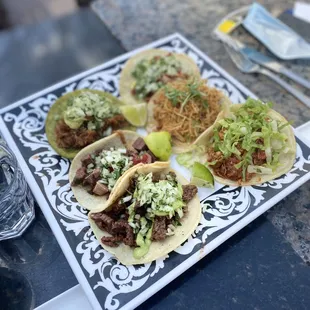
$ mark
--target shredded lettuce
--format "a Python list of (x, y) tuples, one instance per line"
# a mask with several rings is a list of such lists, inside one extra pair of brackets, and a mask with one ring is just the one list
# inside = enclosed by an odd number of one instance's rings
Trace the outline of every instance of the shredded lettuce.
[(193, 146), (192, 150), (184, 153), (179, 154), (176, 158), (177, 162), (181, 165), (189, 169), (193, 166), (195, 162), (202, 162), (205, 157), (205, 148), (202, 146)]
[[(265, 104), (257, 99), (248, 98), (246, 102), (238, 109), (237, 109), (228, 117), (219, 121), (213, 130), (213, 147), (215, 151), (219, 151), (223, 154), (224, 158), (228, 158), (234, 155), (241, 161), (234, 167), (242, 168), (243, 180), (245, 180), (247, 172), (251, 173), (270, 174), (281, 164), (279, 158), (280, 154), (289, 151), (287, 147), (287, 136), (281, 131), (290, 123), (284, 123), (271, 118), (268, 113), (272, 105), (271, 103)], [(254, 166), (252, 156), (258, 150), (263, 150), (266, 155), (266, 163), (260, 166)], [(217, 163), (213, 161), (212, 164)]]

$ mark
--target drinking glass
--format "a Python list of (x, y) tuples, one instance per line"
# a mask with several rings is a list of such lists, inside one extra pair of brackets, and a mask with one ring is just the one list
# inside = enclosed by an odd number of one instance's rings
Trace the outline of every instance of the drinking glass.
[(31, 193), (20, 167), (18, 166), (16, 158), (3, 139), (0, 138), (0, 240), (10, 239), (21, 235), (30, 224), (35, 217), (34, 208), (34, 201)]

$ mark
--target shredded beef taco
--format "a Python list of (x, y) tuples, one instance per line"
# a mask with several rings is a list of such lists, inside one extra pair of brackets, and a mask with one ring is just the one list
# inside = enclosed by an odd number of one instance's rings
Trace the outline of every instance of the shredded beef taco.
[(191, 78), (188, 80), (180, 80), (169, 83), (153, 95), (148, 106), (148, 119), (147, 128), (148, 132), (162, 130), (169, 132), (172, 137), (174, 145), (185, 145), (193, 142), (208, 128), (213, 125), (220, 111), (227, 109), (230, 104), (229, 99), (218, 89), (207, 86), (205, 80)]
[(45, 126), (47, 138), (49, 142), (55, 151), (62, 156), (71, 159), (84, 147), (98, 140), (111, 134), (114, 130), (127, 128), (130, 127), (119, 109), (122, 102), (110, 94), (102, 91), (88, 89), (84, 89), (69, 93), (61, 97), (53, 104), (48, 113)]
[(290, 125), (283, 116), (271, 109), (271, 104), (265, 104), (258, 100), (249, 98), (244, 104), (238, 104), (232, 105), (227, 113), (221, 112), (214, 125), (199, 137), (195, 143), (196, 145), (204, 147), (206, 163), (214, 176), (215, 180), (222, 184), (231, 185), (240, 185), (244, 186), (260, 184), (267, 181), (274, 179), (288, 172), (294, 164), (296, 153), (296, 143), (293, 131)]
[(138, 165), (127, 172), (118, 182), (109, 199), (105, 208), (94, 210), (89, 213), (89, 219), (91, 227), (96, 237), (103, 247), (111, 253), (122, 263), (126, 265), (141, 264), (151, 262), (171, 252), (188, 239), (198, 225), (201, 215), (201, 209), (196, 186), (190, 184), (181, 176), (169, 168), (169, 163), (155, 163), (148, 165)]
[(118, 179), (132, 167), (140, 163), (145, 164), (149, 164), (159, 160), (149, 149), (143, 138), (133, 131), (118, 131), (110, 136), (102, 139), (82, 149), (75, 157), (72, 162), (69, 173), (69, 179), (73, 193), (78, 202), (84, 207), (90, 210), (95, 209), (105, 204)]
[(120, 93), (121, 97), (126, 103), (133, 104), (140, 102), (148, 102), (152, 95), (165, 84), (172, 81), (180, 79), (187, 79), (191, 76), (200, 77), (199, 69), (193, 60), (188, 56), (184, 54), (170, 53), (166, 51), (158, 49), (151, 49), (139, 53), (128, 60), (125, 65), (121, 73), (119, 85)]

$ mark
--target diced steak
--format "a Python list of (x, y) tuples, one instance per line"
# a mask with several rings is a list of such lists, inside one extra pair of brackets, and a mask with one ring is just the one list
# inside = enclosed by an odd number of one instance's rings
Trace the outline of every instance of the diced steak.
[(166, 218), (163, 216), (155, 216), (153, 227), (153, 229), (151, 239), (153, 241), (157, 241), (164, 240), (166, 237)]
[(100, 178), (100, 169), (97, 168), (93, 170), (84, 180), (83, 185), (91, 185), (89, 186), (94, 187), (96, 183)]
[(114, 204), (111, 210), (111, 213), (112, 211), (115, 215), (119, 215), (125, 211), (126, 207), (126, 205), (121, 203), (118, 200), (118, 202)]
[(112, 247), (117, 247), (119, 246), (119, 242), (123, 241), (124, 237), (121, 235), (118, 235), (114, 236), (104, 236), (101, 238), (101, 242), (106, 245)]
[(152, 159), (152, 163), (158, 160), (156, 156), (155, 156), (149, 149), (146, 153), (150, 155)]
[(107, 232), (111, 233), (113, 224), (115, 221), (115, 220), (106, 214), (102, 213), (102, 214), (100, 218)]
[(152, 182), (155, 183), (159, 182), (161, 179), (161, 177), (159, 173), (153, 173), (152, 178)]
[(106, 231), (105, 225), (104, 225), (102, 221), (96, 221), (96, 224), (100, 230), (105, 231)]
[(121, 234), (125, 236), (126, 234), (126, 227), (128, 226), (124, 225), (128, 222), (126, 220), (122, 219), (119, 220), (113, 223), (112, 230), (111, 230), (114, 235), (119, 235)]
[(194, 185), (188, 184), (190, 185), (184, 185), (182, 186), (183, 190), (183, 195), (182, 197), (183, 201), (188, 202), (193, 199), (193, 197), (197, 194), (198, 190), (196, 186)]
[(133, 157), (138, 155), (138, 154), (137, 150), (136, 150), (132, 148), (128, 149), (127, 150), (126, 155)]
[(80, 167), (76, 172), (75, 176), (71, 184), (73, 186), (75, 186), (82, 183), (86, 177), (87, 176), (87, 172), (85, 167)]
[(108, 187), (105, 185), (97, 181), (95, 186), (93, 190), (91, 191), (95, 194), (99, 196), (101, 196), (106, 195), (109, 191)]
[(123, 240), (124, 244), (129, 246), (132, 247), (136, 245), (134, 233), (133, 229), (128, 223), (127, 221), (126, 225), (127, 224), (126, 232), (126, 236)]
[(90, 214), (90, 218), (96, 222), (99, 221), (101, 221), (101, 218), (102, 212), (98, 212), (100, 213), (92, 213)]
[[(138, 154), (133, 154), (132, 156), (132, 160), (134, 165), (139, 164), (137, 163), (149, 164), (154, 162), (153, 156), (148, 152), (144, 152), (144, 153), (140, 155)], [(156, 159), (155, 160), (156, 162)]]
[(141, 162), (145, 164), (149, 164), (153, 162), (152, 160), (152, 156), (148, 153), (144, 153), (141, 158)]
[(132, 147), (138, 151), (144, 151), (148, 150), (148, 148), (143, 138), (140, 137), (136, 139), (132, 145)]
[(81, 159), (82, 166), (86, 167), (90, 164), (93, 163), (93, 158), (92, 160), (91, 154), (89, 154), (85, 156)]
[(95, 221), (96, 224), (101, 230), (106, 231), (109, 233), (111, 233), (112, 226), (115, 221), (113, 218), (106, 214), (102, 212), (98, 212), (100, 213), (91, 213), (91, 216), (90, 214), (91, 219)]
[(135, 246), (135, 242), (134, 233), (132, 228), (128, 223), (126, 220), (119, 220), (113, 224), (112, 231), (113, 234), (120, 234), (125, 235), (124, 239), (122, 240), (125, 245), (131, 246)]

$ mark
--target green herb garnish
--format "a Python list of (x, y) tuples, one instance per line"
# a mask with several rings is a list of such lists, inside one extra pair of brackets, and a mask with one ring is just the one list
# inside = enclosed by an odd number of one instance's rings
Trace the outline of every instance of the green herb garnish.
[(174, 107), (179, 106), (180, 106), (180, 110), (182, 111), (184, 107), (190, 100), (195, 99), (201, 100), (204, 107), (207, 108), (208, 106), (207, 97), (206, 99), (207, 95), (206, 93), (200, 91), (199, 88), (203, 83), (202, 81), (192, 80), (186, 84), (186, 90), (180, 90), (176, 89), (169, 85), (164, 86), (164, 91), (166, 96), (171, 102)]

